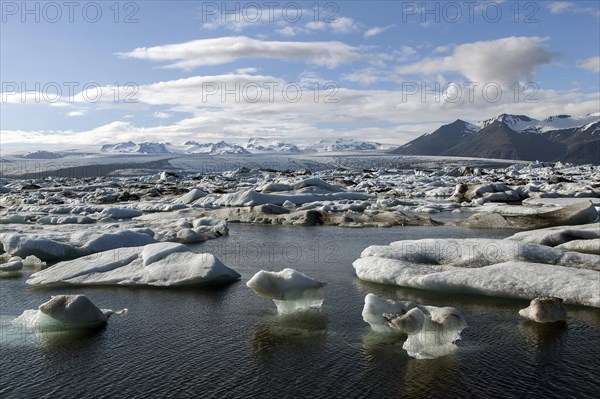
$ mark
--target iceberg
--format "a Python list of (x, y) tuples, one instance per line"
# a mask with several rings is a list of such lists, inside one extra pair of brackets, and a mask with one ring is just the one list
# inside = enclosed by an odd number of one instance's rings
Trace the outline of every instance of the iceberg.
[(374, 294), (370, 293), (365, 296), (365, 303), (362, 314), (363, 320), (369, 324), (375, 333), (397, 333), (409, 336), (402, 346), (410, 356), (419, 359), (429, 359), (447, 355), (453, 352), (456, 348), (455, 342), (460, 339), (460, 334), (467, 324), (461, 312), (454, 308), (448, 307), (419, 306), (410, 302), (389, 300), (382, 298)]
[(287, 268), (279, 272), (270, 272), (262, 270), (257, 273), (245, 284), (254, 291), (258, 296), (273, 299), (280, 314), (285, 314), (312, 308), (320, 308), (324, 300), (324, 287), (326, 283), (313, 279), (293, 269)]
[(431, 359), (447, 355), (456, 350), (455, 342), (460, 339), (460, 334), (467, 324), (461, 312), (451, 307), (420, 306), (414, 308), (403, 314), (383, 314), (388, 326), (409, 336), (403, 345), (409, 356), (419, 359)]
[(540, 323), (549, 323), (562, 321), (566, 321), (566, 311), (563, 306), (563, 301), (561, 298), (553, 297), (539, 297), (532, 300), (527, 308), (519, 310), (519, 314), (523, 317), (529, 320)]
[(517, 233), (507, 238), (510, 240), (519, 241), (529, 243), (535, 243), (554, 247), (568, 242), (574, 240), (583, 240), (600, 239), (600, 222), (576, 226), (557, 226), (549, 228), (526, 231)]
[[(436, 291), (474, 294), (530, 300), (539, 296), (554, 296), (562, 298), (566, 303), (600, 307), (600, 256), (566, 251), (536, 244), (513, 243), (509, 240), (419, 240), (395, 242), (388, 246), (369, 246), (353, 264), (356, 274), (361, 280), (384, 284)], [(473, 246), (479, 242), (481, 250)]]
[(396, 301), (382, 298), (372, 293), (368, 293), (365, 298), (365, 302), (362, 313), (363, 320), (369, 324), (373, 331), (381, 333), (390, 333), (397, 332), (397, 330), (389, 326), (386, 319), (383, 315), (388, 313), (403, 314), (416, 306), (410, 302)]
[(575, 225), (595, 222), (598, 218), (598, 212), (590, 200), (586, 200), (581, 202), (566, 206), (562, 208), (533, 214), (507, 214), (492, 212), (477, 213), (458, 223), (459, 225), (477, 228), (507, 228), (530, 229), (537, 229), (554, 226), (565, 225)]
[(173, 286), (198, 286), (210, 284), (226, 284), (237, 280), (241, 277), (237, 272), (228, 267), (212, 254), (192, 252), (189, 248), (182, 244), (167, 242), (144, 245), (143, 246), (114, 249), (86, 256), (73, 260), (60, 262), (51, 267), (35, 273), (26, 282), (33, 286), (90, 285), (157, 286), (164, 287)]
[(79, 329), (92, 329), (104, 326), (109, 316), (114, 313), (112, 310), (102, 310), (97, 307), (85, 295), (57, 295), (41, 305), (36, 309), (25, 310), (20, 316), (13, 320), (13, 324), (21, 324), (37, 331), (43, 332)]

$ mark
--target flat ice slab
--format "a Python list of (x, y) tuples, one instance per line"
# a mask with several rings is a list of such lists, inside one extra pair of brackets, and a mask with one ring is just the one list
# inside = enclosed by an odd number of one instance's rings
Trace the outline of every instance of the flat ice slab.
[(166, 242), (151, 244), (140, 247), (121, 248), (102, 252), (73, 260), (61, 262), (49, 268), (31, 275), (27, 283), (34, 286), (55, 285), (120, 285), (135, 286), (139, 285), (162, 286), (190, 286), (210, 284), (227, 283), (238, 280), (241, 276), (236, 272), (228, 267), (212, 254), (192, 252), (189, 248), (182, 244)]
[[(596, 255), (575, 253), (535, 244), (526, 244), (504, 240), (419, 240), (395, 242), (388, 246), (374, 246), (367, 248), (353, 264), (357, 275), (362, 280), (378, 283), (436, 291), (479, 294), (500, 297), (518, 298), (530, 300), (539, 296), (554, 296), (562, 298), (566, 303), (600, 307), (600, 272), (596, 270), (600, 262), (600, 256)], [(472, 248), (478, 241), (480, 250)]]

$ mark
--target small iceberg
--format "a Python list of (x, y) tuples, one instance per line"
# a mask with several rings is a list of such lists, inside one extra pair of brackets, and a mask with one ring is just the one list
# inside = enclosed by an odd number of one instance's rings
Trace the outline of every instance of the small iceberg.
[(365, 321), (370, 324), (373, 331), (379, 333), (400, 333), (409, 336), (403, 345), (409, 356), (419, 359), (431, 359), (450, 354), (456, 350), (455, 342), (460, 339), (460, 334), (467, 324), (461, 312), (454, 308), (450, 307), (419, 306), (410, 302), (397, 301), (381, 298), (371, 293), (365, 297), (365, 303), (362, 314)]
[(114, 313), (112, 310), (102, 310), (97, 307), (85, 295), (57, 295), (41, 305), (36, 309), (25, 310), (20, 316), (13, 320), (13, 324), (20, 324), (36, 331), (45, 332), (68, 330), (87, 329), (92, 329), (99, 328), (105, 325), (109, 316)]
[(270, 272), (262, 270), (257, 273), (247, 282), (247, 286), (253, 290), (258, 295), (262, 297), (273, 299), (280, 314), (286, 314), (308, 309), (313, 308), (320, 308), (324, 300), (324, 287), (326, 283), (313, 279), (293, 269), (287, 268), (279, 272)]
[(563, 305), (563, 299), (556, 297), (539, 297), (532, 300), (527, 308), (519, 310), (519, 314), (526, 319), (539, 323), (551, 323), (565, 321), (567, 316), (566, 311)]

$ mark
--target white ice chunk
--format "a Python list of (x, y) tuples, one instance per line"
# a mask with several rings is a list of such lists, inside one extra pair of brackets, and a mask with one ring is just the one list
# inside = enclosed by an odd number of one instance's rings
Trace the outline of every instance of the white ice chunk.
[(108, 316), (113, 311), (106, 311), (104, 312), (97, 307), (84, 295), (59, 295), (52, 296), (50, 300), (44, 303), (36, 310), (31, 309), (23, 312), (20, 316), (13, 320), (13, 323), (19, 324), (23, 324), (30, 328), (40, 331), (53, 331), (79, 329), (85, 329), (101, 327), (106, 323)]
[(182, 204), (190, 204), (199, 199), (200, 198), (204, 197), (208, 194), (207, 193), (197, 188), (194, 188), (187, 193), (183, 195), (175, 201), (175, 203)]
[(519, 310), (520, 315), (525, 318), (540, 323), (548, 323), (562, 321), (566, 320), (566, 311), (563, 306), (563, 301), (561, 298), (553, 297), (540, 297), (532, 300), (527, 308)]
[(511, 240), (533, 243), (536, 243), (553, 247), (573, 240), (579, 240), (600, 239), (600, 222), (576, 226), (559, 226), (541, 229), (519, 232), (507, 238)]
[(287, 268), (279, 272), (270, 272), (262, 270), (257, 273), (247, 282), (247, 286), (253, 290), (258, 295), (267, 298), (273, 299), (280, 314), (291, 313), (295, 311), (321, 307), (324, 299), (324, 289), (325, 283), (311, 278), (290, 268)]
[(600, 256), (567, 251), (542, 245), (499, 239), (424, 239), (420, 240), (406, 240), (394, 242), (387, 246), (371, 246), (362, 251), (361, 258), (378, 257), (399, 260), (417, 264), (464, 267), (473, 268), (511, 261), (520, 261), (553, 264), (581, 268), (586, 268), (600, 270)]
[(445, 267), (414, 264), (404, 261), (373, 256), (358, 259), (353, 263), (357, 276), (362, 280), (376, 283), (436, 291), (477, 294), (498, 297), (531, 299), (541, 295), (562, 297), (566, 303), (600, 307), (600, 275), (599, 271), (544, 264), (512, 261), (477, 268)]
[(119, 248), (59, 263), (49, 268), (31, 275), (27, 283), (34, 286), (47, 285), (115, 285), (189, 286), (228, 283), (239, 279), (240, 275), (225, 265), (212, 254), (192, 252), (189, 248), (181, 244), (169, 243), (156, 243), (140, 247)]
[(408, 335), (403, 347), (411, 357), (419, 359), (431, 359), (450, 354), (456, 350), (455, 342), (460, 339), (460, 334), (467, 324), (461, 312), (451, 307), (444, 307), (422, 306), (416, 307), (401, 315), (391, 314), (385, 314), (388, 326)]
[(389, 326), (383, 315), (387, 313), (402, 314), (415, 307), (415, 305), (409, 302), (397, 301), (381, 298), (375, 294), (369, 293), (365, 298), (365, 302), (362, 313), (363, 320), (369, 324), (374, 332), (394, 332), (396, 330)]
[(594, 238), (596, 239), (578, 240), (574, 240), (566, 242), (556, 246), (556, 248), (563, 249), (563, 250), (600, 255), (600, 238)]
[(114, 207), (107, 207), (102, 210), (99, 215), (103, 218), (126, 219), (141, 216), (143, 212), (134, 209)]

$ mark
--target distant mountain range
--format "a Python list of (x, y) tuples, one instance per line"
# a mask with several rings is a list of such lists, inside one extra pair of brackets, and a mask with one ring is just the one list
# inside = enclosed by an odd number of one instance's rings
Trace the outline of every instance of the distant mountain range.
[(305, 152), (339, 152), (372, 151), (390, 149), (390, 147), (379, 143), (360, 141), (350, 139), (338, 138), (331, 140), (323, 139), (316, 144), (303, 149), (292, 143), (262, 138), (251, 138), (241, 145), (221, 141), (214, 143), (199, 143), (195, 141), (187, 141), (182, 145), (175, 145), (168, 143), (155, 143), (145, 142), (137, 144), (131, 141), (115, 144), (106, 144), (101, 147), (100, 152), (107, 153), (168, 154), (200, 154), (215, 155), (285, 153), (291, 154)]
[(542, 120), (538, 120), (522, 115), (503, 114), (475, 125), (459, 119), (450, 124), (442, 126), (433, 132), (421, 136), (393, 150), (393, 154), (412, 155), (450, 156), (507, 159), (521, 160), (558, 161), (578, 163), (591, 163), (600, 164), (600, 112), (580, 117), (573, 117), (569, 115), (557, 115)]

